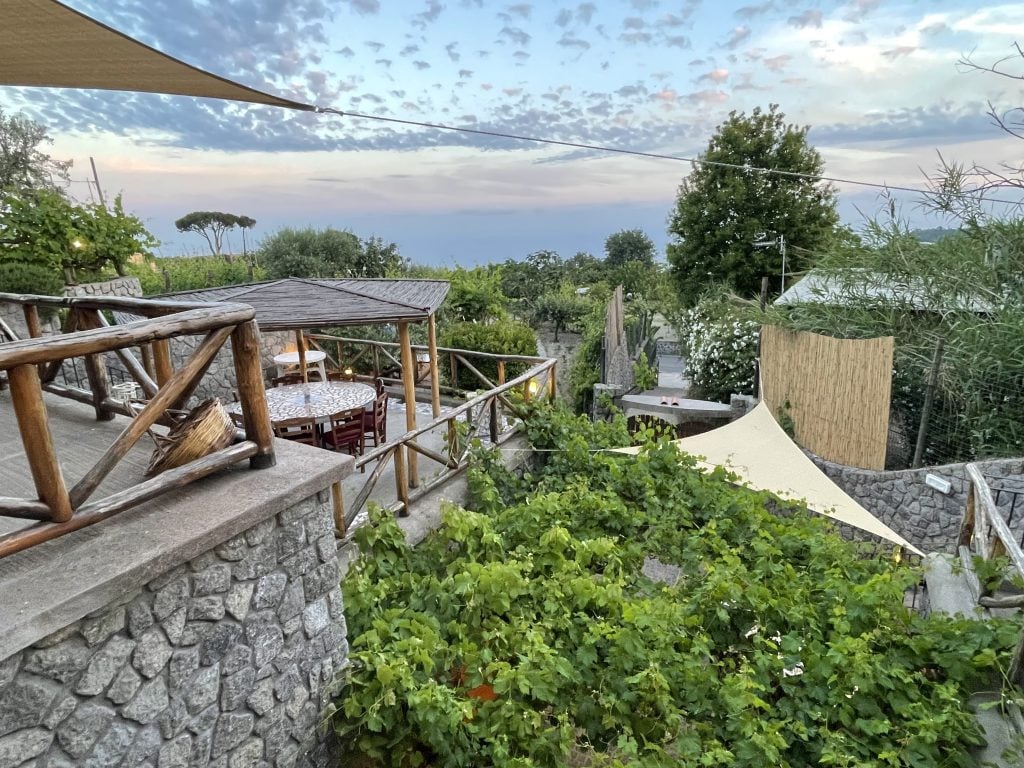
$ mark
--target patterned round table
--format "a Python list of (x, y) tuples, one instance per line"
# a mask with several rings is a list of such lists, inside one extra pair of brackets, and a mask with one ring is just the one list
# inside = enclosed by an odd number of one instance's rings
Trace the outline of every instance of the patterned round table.
[[(326, 419), (331, 415), (347, 410), (362, 409), (373, 402), (376, 394), (372, 386), (353, 382), (314, 382), (266, 389), (266, 396), (271, 422), (277, 422), (299, 418)], [(241, 403), (233, 403), (225, 407), (229, 413), (240, 413)]]

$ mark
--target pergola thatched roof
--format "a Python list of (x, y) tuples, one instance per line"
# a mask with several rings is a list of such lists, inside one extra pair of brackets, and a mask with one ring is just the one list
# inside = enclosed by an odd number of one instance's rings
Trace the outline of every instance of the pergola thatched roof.
[(301, 110), (315, 110), (313, 106), (253, 89), (199, 69), (143, 44), (54, 0), (3, 0), (0, 9), (0, 85), (118, 90), (194, 96), (250, 102)]
[(439, 308), (449, 290), (449, 282), (441, 280), (396, 279), (320, 279), (287, 278), (278, 280), (166, 294), (162, 298), (191, 302), (211, 302), (226, 301), (247, 304), (256, 309), (256, 319), (261, 329), (269, 331), (293, 330), (320, 327), (329, 327), (425, 321)]

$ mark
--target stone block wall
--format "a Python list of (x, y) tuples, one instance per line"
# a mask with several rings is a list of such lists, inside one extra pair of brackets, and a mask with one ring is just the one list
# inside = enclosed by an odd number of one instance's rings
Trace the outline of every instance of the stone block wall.
[(107, 281), (74, 285), (65, 287), (64, 296), (104, 296), (137, 297), (143, 296), (143, 291), (139, 279), (134, 277), (119, 277)]
[(142, 768), (272, 768), (310, 768), (338, 764), (328, 738), (316, 727), (347, 659), (347, 645), (332, 519), (326, 492), (296, 504), (151, 581), (142, 588), (0, 661), (0, 768), (62, 768), (66, 766)]
[[(897, 471), (873, 471), (832, 463), (810, 454), (811, 459), (842, 489), (875, 516), (922, 551), (955, 553), (958, 533), (966, 504), (968, 483), (964, 463)], [(983, 474), (1024, 476), (1024, 459), (1005, 459), (976, 462)], [(943, 494), (927, 485), (924, 478), (928, 474), (936, 475), (951, 482), (951, 494)], [(1020, 536), (1024, 529), (1024, 508), (1017, 511), (1012, 527)], [(1003, 508), (1010, 503), (1008, 496), (998, 501)]]
[[(194, 405), (208, 398), (215, 397), (224, 402), (232, 402), (237, 387), (231, 343), (229, 339), (217, 354), (196, 390), (192, 401)], [(261, 332), (261, 364), (264, 370), (274, 368), (273, 357), (287, 350), (295, 348), (295, 334), (290, 332)], [(171, 341), (172, 360), (175, 370), (180, 369), (201, 341), (201, 337), (180, 337)]]

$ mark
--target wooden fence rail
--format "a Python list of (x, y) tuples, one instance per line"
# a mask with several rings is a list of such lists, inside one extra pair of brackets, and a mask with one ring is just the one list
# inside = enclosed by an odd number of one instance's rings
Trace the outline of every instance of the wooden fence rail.
[[(407, 432), (395, 441), (377, 447), (356, 460), (356, 466), (361, 469), (376, 462), (375, 466), (346, 510), (341, 504), (336, 505), (338, 534), (344, 536), (365, 505), (389, 462), (394, 461), (395, 477), (395, 501), (385, 507), (403, 516), (409, 515), (411, 504), (451, 478), (466, 467), (470, 447), (468, 438), (486, 425), (488, 440), (498, 446), (511, 438), (516, 430), (517, 409), (510, 395), (518, 391), (527, 399), (541, 394), (551, 399), (556, 396), (556, 359), (514, 357), (516, 362), (532, 362), (532, 366), (524, 373), (506, 382), (491, 386), (489, 390), (468, 400), (425, 424)], [(425, 484), (416, 484), (407, 471), (409, 452), (418, 453), (438, 463), (443, 469)], [(436, 430), (444, 430), (446, 455), (421, 445), (418, 439)], [(460, 350), (459, 356), (484, 355)], [(460, 418), (465, 430), (458, 428)], [(502, 356), (486, 355), (493, 359)]]
[[(252, 307), (240, 304), (201, 304), (114, 297), (51, 297), (0, 293), (0, 301), (22, 305), (31, 338), (0, 344), (0, 371), (7, 371), (13, 408), (38, 499), (0, 497), (0, 515), (40, 521), (35, 524), (0, 537), (0, 557), (93, 523), (246, 458), (254, 469), (274, 465), (272, 433), (263, 386), (258, 331)], [(230, 337), (245, 427), (245, 440), (99, 500), (90, 500), (104, 479), (148, 430), (157, 423), (174, 424), (218, 351)], [(110, 420), (117, 412), (133, 418), (98, 460), (72, 488), (67, 488), (47, 419), (44, 391), (92, 405), (99, 420)], [(118, 356), (149, 400), (139, 409), (112, 397), (104, 359), (110, 352)], [(205, 335), (202, 343), (176, 372), (165, 353), (170, 339), (185, 335)], [(89, 390), (53, 382), (64, 360), (85, 357)], [(64, 333), (41, 337), (39, 307), (65, 311)], [(129, 312), (144, 319), (122, 325), (109, 326), (103, 311)], [(131, 353), (131, 347), (141, 347), (155, 363), (151, 371)]]
[[(988, 484), (978, 467), (970, 462), (966, 467), (967, 476), (970, 482), (965, 510), (958, 539), (959, 550), (966, 572), (973, 576), (973, 558), (977, 556), (985, 560), (1005, 556), (1019, 577), (1024, 577), (1024, 554), (994, 501)], [(1020, 689), (1024, 689), (1024, 632), (1022, 632), (1012, 661), (1008, 679)], [(972, 588), (980, 605), (988, 607), (1024, 607), (1024, 601), (1015, 597), (1001, 600), (985, 594), (981, 585), (977, 584), (975, 576)]]

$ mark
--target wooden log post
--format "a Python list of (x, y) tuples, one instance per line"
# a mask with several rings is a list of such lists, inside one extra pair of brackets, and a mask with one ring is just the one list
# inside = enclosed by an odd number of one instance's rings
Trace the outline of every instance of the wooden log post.
[(499, 433), (499, 416), (498, 401), (497, 397), (491, 397), (489, 404), (489, 438), (492, 445), (497, 445)]
[(556, 395), (557, 382), (556, 365), (558, 364), (553, 362), (548, 372), (549, 379), (548, 380), (548, 396), (551, 403), (555, 403)]
[(156, 381), (156, 371), (152, 346), (149, 344), (142, 344), (140, 348), (142, 359), (142, 365), (146, 372), (152, 380)]
[(261, 366), (261, 347), (259, 331), (255, 319), (237, 325), (232, 333), (232, 349), (240, 402), (247, 439), (256, 443), (259, 447), (258, 453), (250, 459), (250, 468), (262, 469), (274, 466), (276, 462), (273, 446), (273, 433), (268, 410)]
[[(85, 355), (85, 363), (87, 378), (89, 383), (96, 420), (101, 421), (109, 421), (114, 419), (115, 413), (107, 408), (104, 403), (111, 395), (110, 382), (106, 364), (106, 357), (104, 352)], [(98, 310), (82, 310), (82, 329), (93, 329), (103, 327), (104, 323)]]
[(69, 521), (73, 514), (70, 498), (54, 448), (53, 439), (48, 424), (38, 371), (35, 365), (20, 365), (8, 370), (8, 374), (12, 403), (18, 424), (22, 442), (39, 499), (49, 507), (52, 521), (61, 523)]
[(303, 383), (308, 383), (308, 372), (306, 366), (305, 345), (303, 331), (300, 329), (295, 332), (296, 339), (299, 368), (300, 373)]
[[(37, 306), (32, 304), (24, 304), (23, 310), (25, 321), (30, 338), (38, 338), (42, 336), (41, 323)], [(45, 364), (40, 364), (39, 369), (40, 376), (45, 375)]]
[(40, 338), (42, 335), (41, 323), (37, 306), (33, 304), (24, 304), (23, 311), (29, 336), (32, 338)]
[(428, 350), (430, 369), (431, 401), (432, 407), (432, 416), (436, 419), (440, 414), (441, 407), (440, 398), (440, 382), (437, 347), (436, 336), (436, 324), (435, 315), (431, 314), (428, 318)]
[(405, 460), (406, 450), (405, 446), (400, 444), (395, 446), (394, 457), (394, 464), (396, 488), (396, 493), (403, 506), (399, 514), (404, 517), (409, 516), (409, 486), (407, 481)]
[(504, 384), (506, 380), (506, 365), (505, 360), (499, 360), (497, 364), (498, 368), (497, 373), (497, 384), (500, 386)]
[(347, 529), (344, 506), (342, 486), (340, 482), (336, 482), (331, 485), (332, 509), (335, 528), (335, 534), (336, 538), (344, 538)]
[(174, 372), (171, 355), (170, 344), (169, 339), (161, 339), (153, 342), (153, 352), (157, 385), (161, 387), (174, 376)]
[[(412, 351), (409, 327), (407, 321), (398, 324), (406, 413), (406, 423), (407, 431), (412, 431), (416, 429), (416, 414), (415, 410), (416, 402), (416, 369)], [(415, 453), (409, 452), (407, 465), (408, 471), (408, 487), (416, 488), (419, 484), (417, 458)]]

